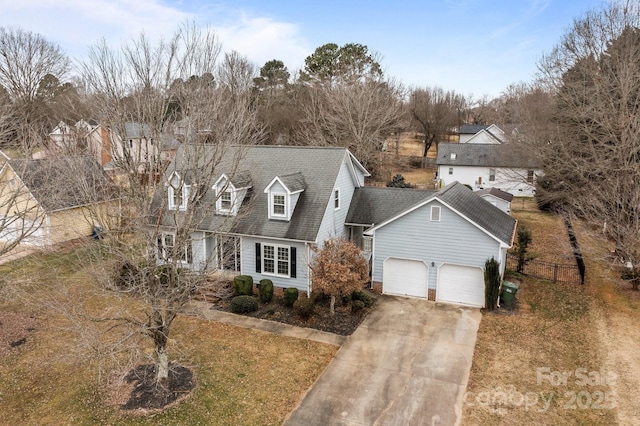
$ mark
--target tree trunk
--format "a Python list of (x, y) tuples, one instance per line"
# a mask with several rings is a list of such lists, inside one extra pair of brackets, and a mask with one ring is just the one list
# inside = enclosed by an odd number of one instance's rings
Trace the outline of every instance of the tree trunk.
[(168, 332), (168, 327), (164, 323), (162, 315), (156, 310), (153, 317), (153, 329), (152, 334), (155, 347), (156, 369), (156, 383), (162, 387), (167, 388), (168, 382), (168, 375), (169, 371), (167, 350)]
[(330, 306), (330, 314), (333, 315), (335, 314), (335, 305), (336, 297), (335, 295), (331, 295)]
[(156, 372), (157, 370), (156, 379), (156, 383), (160, 386), (164, 388), (168, 388), (168, 376), (169, 372), (168, 361), (168, 357), (166, 349), (166, 345), (162, 347), (156, 347)]

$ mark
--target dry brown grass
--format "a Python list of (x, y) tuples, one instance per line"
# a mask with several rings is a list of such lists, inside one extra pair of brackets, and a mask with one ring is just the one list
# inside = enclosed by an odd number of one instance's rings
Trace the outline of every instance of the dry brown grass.
[(539, 260), (558, 263), (574, 264), (573, 252), (568, 237), (567, 231), (563, 221), (559, 215), (548, 212), (543, 212), (538, 209), (534, 198), (529, 198), (522, 197), (512, 199), (511, 214), (518, 220), (519, 226), (525, 225), (532, 233), (532, 241), (529, 247), (530, 254)]
[[(640, 383), (630, 380), (596, 381), (601, 373), (622, 375), (620, 365), (610, 361), (610, 347), (603, 337), (602, 317), (608, 315), (594, 295), (599, 294), (603, 276), (595, 277), (588, 262), (588, 283), (584, 286), (552, 284), (546, 281), (525, 278), (520, 280), (517, 308), (513, 311), (498, 310), (494, 313), (484, 313), (478, 334), (466, 403), (463, 408), (463, 424), (470, 425), (558, 424), (595, 425), (608, 425), (616, 422), (625, 402), (618, 388), (623, 384), (625, 390)], [(529, 203), (525, 202), (525, 210), (511, 210), (534, 234), (534, 251), (545, 250), (559, 256), (570, 255), (571, 251), (561, 218), (536, 211)], [(557, 384), (543, 378), (554, 372), (570, 374), (565, 383)], [(587, 373), (593, 381), (586, 383), (579, 374)]]
[[(204, 424), (279, 425), (334, 356), (337, 347), (208, 321), (183, 315), (176, 318), (170, 341), (170, 353), (175, 360), (194, 369), (197, 376), (197, 386), (191, 398), (150, 417), (129, 416), (109, 404), (110, 398), (98, 377), (98, 364), (93, 356), (83, 356), (83, 351), (77, 349), (77, 344), (82, 341), (67, 318), (54, 308), (61, 305), (52, 302), (62, 295), (72, 303), (88, 302), (91, 309), (105, 308), (109, 298), (98, 299), (92, 294), (85, 274), (74, 270), (69, 255), (48, 254), (36, 257), (36, 262), (24, 260), (0, 268), (6, 283), (0, 283), (0, 291), (11, 297), (1, 299), (0, 310), (35, 315), (39, 317), (39, 325), (28, 337), (25, 344), (0, 361), (0, 410), (3, 424)], [(50, 291), (28, 300), (45, 300), (50, 295), (49, 303), (36, 304), (24, 303), (8, 288), (14, 285), (23, 286), (31, 291)]]

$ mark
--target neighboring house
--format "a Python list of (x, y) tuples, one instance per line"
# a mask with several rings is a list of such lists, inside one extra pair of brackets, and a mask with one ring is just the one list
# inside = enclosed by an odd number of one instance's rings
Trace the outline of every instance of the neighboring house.
[(20, 244), (41, 247), (45, 247), (77, 238), (91, 235), (98, 222), (96, 213), (111, 200), (111, 181), (99, 165), (89, 157), (67, 157), (59, 159), (50, 158), (35, 160), (13, 159), (5, 162), (0, 169), (0, 203), (2, 207), (0, 219), (0, 242), (11, 242), (24, 235), (29, 234)]
[(148, 164), (158, 159), (167, 163), (173, 159), (180, 143), (176, 138), (164, 133), (156, 137), (153, 136), (148, 125), (132, 122), (125, 123), (122, 131), (123, 137), (114, 129), (103, 123), (89, 124), (82, 120), (73, 127), (63, 121), (49, 134), (56, 146), (69, 146), (86, 148), (86, 153), (94, 158), (104, 168), (110, 171), (117, 170), (119, 162), (127, 162), (140, 165), (141, 172), (146, 170)]
[(496, 144), (472, 144), (468, 143), (456, 144), (440, 144), (437, 160), (439, 186), (444, 186), (452, 182), (457, 181), (470, 187), (474, 190), (479, 190), (488, 187), (494, 187), (513, 195), (530, 197), (534, 196), (536, 179), (543, 174), (541, 168), (524, 151), (520, 145), (514, 143)]
[[(215, 174), (208, 179), (206, 196), (194, 207), (200, 216), (187, 247), (180, 251), (184, 266), (200, 272), (217, 269), (251, 275), (255, 282), (268, 277), (277, 287), (294, 287), (310, 293), (313, 285), (309, 266), (313, 257), (313, 249), (332, 237), (346, 237), (361, 246), (372, 268), (372, 280), (383, 293), (428, 298), (438, 301), (476, 306), (484, 306), (483, 269), (486, 261), (492, 257), (499, 260), (504, 271), (506, 251), (511, 245), (516, 223), (512, 217), (486, 202), (458, 182), (438, 191), (426, 191), (410, 189), (364, 187), (364, 178), (369, 174), (347, 149), (285, 146), (254, 146), (235, 149), (245, 151), (240, 161), (235, 150), (226, 153)], [(191, 191), (202, 191), (202, 182), (192, 181), (190, 170), (182, 170), (176, 165), (188, 162), (190, 145), (183, 145), (164, 176), (164, 184), (157, 192), (154, 201), (155, 212), (161, 216), (152, 218), (153, 230), (159, 229), (157, 250), (161, 253), (174, 246), (176, 221), (180, 220), (181, 211), (188, 212)]]
[(506, 142), (505, 133), (501, 128), (494, 124), (491, 125), (462, 125), (459, 130), (459, 143), (490, 144), (498, 144)]
[(372, 278), (373, 285), (386, 294), (405, 295), (443, 302), (480, 307), (484, 306), (484, 267), (487, 260), (493, 257), (500, 262), (500, 272), (504, 272), (507, 250), (512, 246), (516, 223), (515, 219), (486, 202), (460, 183), (455, 182), (438, 191), (424, 191), (404, 189), (357, 188), (347, 219), (348, 224), (365, 226), (363, 238), (371, 240)]
[(476, 194), (501, 210), (507, 213), (510, 213), (511, 202), (513, 198), (513, 195), (507, 192), (501, 190), (497, 188), (487, 188), (477, 191)]
[(60, 121), (58, 124), (49, 134), (51, 140), (55, 149), (75, 153), (84, 148), (87, 143), (87, 136), (98, 123), (92, 122), (88, 122), (84, 120), (80, 120), (74, 123), (65, 121)]

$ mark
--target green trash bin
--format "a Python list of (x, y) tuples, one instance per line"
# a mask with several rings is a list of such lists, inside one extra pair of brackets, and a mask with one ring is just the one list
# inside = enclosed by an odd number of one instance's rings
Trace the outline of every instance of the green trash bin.
[(504, 304), (508, 306), (512, 305), (515, 299), (515, 295), (519, 288), (518, 284), (508, 281), (503, 282), (501, 297)]

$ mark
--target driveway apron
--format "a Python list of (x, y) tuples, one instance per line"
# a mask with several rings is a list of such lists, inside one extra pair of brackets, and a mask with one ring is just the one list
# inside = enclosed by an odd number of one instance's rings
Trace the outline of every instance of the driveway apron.
[(454, 425), (460, 422), (462, 406), (470, 371), (481, 313), (478, 309), (440, 304), (419, 299), (383, 296), (377, 301), (377, 306), (343, 345), (327, 368), (286, 421), (285, 425)]

